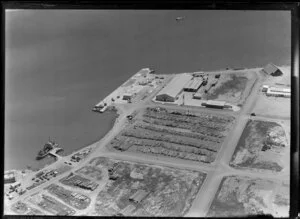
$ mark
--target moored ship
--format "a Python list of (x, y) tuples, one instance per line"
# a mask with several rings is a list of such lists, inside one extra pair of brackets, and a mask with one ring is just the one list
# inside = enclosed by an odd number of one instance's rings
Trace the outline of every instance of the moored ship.
[(52, 141), (49, 139), (47, 143), (44, 145), (43, 149), (38, 152), (36, 159), (39, 160), (47, 156), (50, 151), (55, 148), (58, 147), (58, 144), (53, 141)]

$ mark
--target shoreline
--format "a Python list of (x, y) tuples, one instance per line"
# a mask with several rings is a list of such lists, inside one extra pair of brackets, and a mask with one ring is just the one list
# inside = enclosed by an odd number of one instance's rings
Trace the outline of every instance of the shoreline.
[[(108, 113), (114, 113), (114, 118), (109, 129), (108, 130), (102, 137), (98, 138), (95, 140), (93, 140), (81, 147), (72, 151), (67, 154), (63, 154), (60, 156), (66, 157), (76, 153), (86, 148), (98, 143), (103, 139), (104, 139), (107, 134), (111, 131), (116, 124), (117, 120), (120, 116), (118, 112), (120, 110), (107, 110)], [(35, 172), (39, 171), (56, 162), (56, 160), (54, 157), (47, 155), (44, 159), (40, 160), (40, 162), (43, 162), (45, 158), (46, 159), (50, 159), (50, 160), (45, 162), (45, 164), (38, 164), (36, 165), (39, 167), (32, 167), (31, 169), (24, 167), (26, 168), (16, 168), (4, 170), (4, 174), (6, 172), (17, 172), (28, 171)], [(40, 168), (38, 165), (42, 165)], [(34, 161), (39, 162), (35, 160), (34, 160)], [(91, 113), (96, 113), (94, 112), (93, 112)], [(31, 166), (32, 165), (28, 164), (29, 165)]]
[[(69, 156), (82, 150), (95, 144), (98, 144), (102, 142), (105, 138), (118, 123), (120, 118), (122, 115), (122, 109), (115, 104), (116, 103), (110, 103), (108, 107), (107, 112), (112, 113), (113, 111), (115, 117), (110, 128), (106, 133), (106, 134), (101, 137), (86, 144), (78, 149), (74, 150), (68, 154), (64, 154), (61, 156), (65, 157)], [(261, 67), (255, 66), (256, 67), (248, 68), (238, 68), (220, 69), (212, 71), (203, 71), (185, 72), (190, 74), (197, 73), (211, 74), (218, 73), (223, 73), (238, 72), (242, 72), (250, 70), (255, 70), (262, 69), (265, 67)], [(35, 168), (31, 169), (27, 168), (22, 169), (15, 169), (17, 168), (12, 169), (4, 170), (4, 172), (8, 172), (12, 171), (17, 172), (27, 171), (39, 171), (56, 162), (55, 157), (53, 161), (52, 158), (50, 161), (46, 163), (43, 167), (39, 168), (39, 167), (35, 170)], [(134, 74), (109, 94), (101, 101), (99, 103), (111, 96), (118, 91), (120, 87), (121, 87), (125, 84), (131, 79), (143, 70), (150, 69), (148, 68), (142, 68), (141, 70)], [(277, 67), (281, 68), (288, 67), (292, 67), (289, 65), (282, 65)], [(167, 73), (167, 75), (176, 74), (174, 75), (186, 73), (184, 72), (180, 73)], [(156, 73), (155, 73), (155, 75), (160, 75)]]

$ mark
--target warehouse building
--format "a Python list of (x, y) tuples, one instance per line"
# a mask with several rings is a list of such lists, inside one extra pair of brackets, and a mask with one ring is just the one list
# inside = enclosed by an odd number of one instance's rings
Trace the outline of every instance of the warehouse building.
[(184, 87), (184, 91), (192, 92), (196, 92), (201, 86), (203, 82), (203, 79), (200, 77), (194, 77), (193, 79), (186, 83)]
[(291, 97), (291, 89), (289, 88), (283, 88), (273, 87), (269, 87), (266, 92), (267, 97), (268, 96), (283, 97)]
[(179, 74), (181, 75), (177, 75), (156, 95), (156, 99), (157, 101), (174, 102), (178, 97), (178, 96), (182, 91), (186, 83), (187, 83), (192, 79), (192, 75), (188, 74)]
[(281, 76), (283, 74), (281, 70), (278, 67), (271, 63), (270, 63), (264, 67), (262, 71), (267, 74), (269, 75), (276, 76)]

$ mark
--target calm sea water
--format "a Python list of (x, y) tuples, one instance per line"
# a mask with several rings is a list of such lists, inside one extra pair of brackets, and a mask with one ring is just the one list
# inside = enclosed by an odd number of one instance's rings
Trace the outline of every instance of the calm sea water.
[[(55, 11), (45, 10), (41, 11), (26, 10), (6, 12), (6, 42), (5, 61), (6, 65), (5, 80), (5, 169), (24, 168), (28, 165), (35, 167), (41, 165), (34, 161), (37, 153), (50, 136), (64, 148), (67, 154), (103, 137), (111, 127), (116, 116), (112, 113), (99, 114), (91, 112), (91, 108), (133, 74), (143, 67), (152, 67), (161, 73), (170, 73), (203, 70), (212, 70), (229, 67), (245, 67), (262, 66), (270, 62), (279, 65), (290, 64), (290, 12), (242, 11), (90, 11)], [(183, 22), (175, 22), (176, 16), (187, 16)]]

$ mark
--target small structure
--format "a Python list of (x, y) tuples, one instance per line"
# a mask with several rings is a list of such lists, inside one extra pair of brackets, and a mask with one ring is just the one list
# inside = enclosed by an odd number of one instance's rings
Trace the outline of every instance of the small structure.
[(202, 95), (200, 92), (198, 92), (194, 94), (193, 97), (195, 99), (201, 99)]
[(268, 92), (266, 91), (270, 88), (269, 87), (268, 85), (263, 85), (262, 90), (262, 92)]
[(9, 172), (5, 172), (4, 177), (4, 182), (5, 184), (10, 183), (15, 183), (16, 181), (15, 177), (15, 173), (12, 171), (7, 171)]
[(223, 109), (225, 106), (226, 102), (224, 101), (219, 101), (209, 100), (205, 103), (202, 103), (202, 105), (210, 108), (214, 108)]
[(134, 202), (136, 203), (140, 203), (149, 193), (147, 191), (143, 190), (138, 190), (137, 192), (132, 195), (129, 199), (129, 200)]
[(186, 83), (192, 79), (192, 75), (188, 74), (179, 74), (181, 75), (176, 75), (167, 85), (167, 86), (162, 89), (156, 96), (156, 100), (160, 101), (171, 102), (175, 102), (176, 99), (178, 99), (178, 96), (182, 91)]
[(276, 66), (272, 63), (269, 63), (269, 64), (265, 66), (265, 67), (261, 70), (265, 73), (269, 75), (276, 76), (281, 76), (283, 74), (281, 70)]
[(131, 100), (132, 98), (132, 94), (126, 93), (124, 95), (123, 93), (123, 98), (121, 99), (126, 100)]
[(185, 91), (192, 92), (196, 92), (201, 86), (203, 82), (203, 79), (199, 77), (195, 77), (186, 84), (185, 83), (184, 90)]

